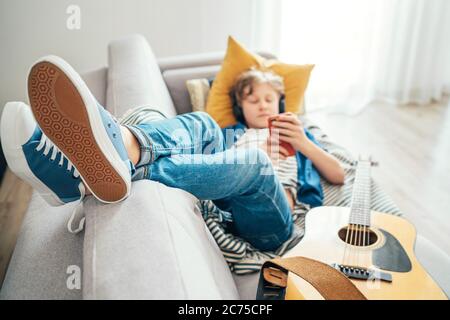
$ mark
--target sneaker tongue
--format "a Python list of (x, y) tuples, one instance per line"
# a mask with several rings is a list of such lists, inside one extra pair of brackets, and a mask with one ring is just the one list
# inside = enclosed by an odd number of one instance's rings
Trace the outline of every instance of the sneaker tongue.
[(40, 128), (36, 125), (35, 129), (32, 135), (27, 143), (35, 142), (39, 143), (41, 139), (42, 135), (42, 132)]

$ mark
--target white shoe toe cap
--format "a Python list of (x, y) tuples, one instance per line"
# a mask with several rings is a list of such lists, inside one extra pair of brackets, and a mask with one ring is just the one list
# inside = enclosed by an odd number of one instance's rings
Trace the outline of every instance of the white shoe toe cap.
[(3, 148), (12, 150), (21, 149), (22, 145), (29, 140), (35, 130), (37, 124), (35, 120), (30, 107), (22, 102), (8, 102), (5, 106), (2, 114), (1, 125), (1, 139)]

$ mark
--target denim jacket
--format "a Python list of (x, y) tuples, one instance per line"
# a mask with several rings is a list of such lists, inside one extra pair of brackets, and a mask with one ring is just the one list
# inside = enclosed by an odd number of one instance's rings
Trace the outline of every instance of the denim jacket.
[[(297, 200), (303, 203), (309, 204), (312, 208), (323, 205), (323, 191), (320, 182), (320, 176), (317, 170), (312, 163), (313, 162), (300, 152), (296, 151), (296, 156), (298, 168), (297, 179), (299, 186), (297, 190)], [(233, 134), (234, 140), (233, 144), (240, 138), (247, 128), (244, 124), (238, 122), (237, 124), (226, 127), (222, 129), (222, 133), (225, 139), (226, 130), (238, 130), (238, 133)], [(316, 140), (312, 134), (306, 129), (304, 129), (306, 135), (313, 143), (322, 148), (322, 147)]]

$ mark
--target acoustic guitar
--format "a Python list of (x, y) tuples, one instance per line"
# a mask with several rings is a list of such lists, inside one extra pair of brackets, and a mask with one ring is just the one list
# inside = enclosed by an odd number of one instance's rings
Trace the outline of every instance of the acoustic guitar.
[[(445, 294), (420, 264), (414, 254), (414, 246), (416, 234), (414, 226), (404, 218), (370, 210), (370, 190), (371, 184), (370, 169), (373, 164), (370, 159), (362, 159), (358, 161), (350, 208), (344, 207), (317, 207), (308, 212), (305, 223), (305, 235), (301, 242), (285, 254), (283, 258), (289, 257), (302, 256), (320, 261), (332, 266), (347, 276), (368, 299), (447, 299)], [(321, 295), (307, 282), (290, 273), (285, 299), (323, 299)]]

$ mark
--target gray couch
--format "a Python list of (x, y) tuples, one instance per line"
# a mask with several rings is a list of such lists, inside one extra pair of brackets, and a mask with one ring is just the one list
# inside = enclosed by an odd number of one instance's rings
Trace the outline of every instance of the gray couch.
[[(37, 194), (33, 195), (28, 211), (0, 293), (0, 299), (255, 299), (258, 274), (243, 276), (232, 275), (219, 249), (195, 207), (196, 197), (179, 189), (174, 189), (153, 181), (139, 181), (133, 184), (130, 197), (119, 204), (102, 204), (91, 197), (86, 200), (84, 206), (86, 225), (82, 233), (75, 235), (68, 233), (66, 226), (74, 204), (56, 208), (49, 207)], [(148, 43), (142, 36), (136, 35), (112, 42), (108, 48), (108, 66), (83, 75), (86, 82), (100, 102), (120, 118), (129, 108), (141, 105), (151, 105), (170, 117), (192, 110), (185, 84), (186, 79), (209, 77), (217, 73), (224, 53), (204, 54), (156, 60)], [(450, 259), (434, 245), (419, 236), (416, 250), (422, 263), (447, 291), (450, 286), (449, 276), (442, 276), (441, 268), (450, 269)]]

